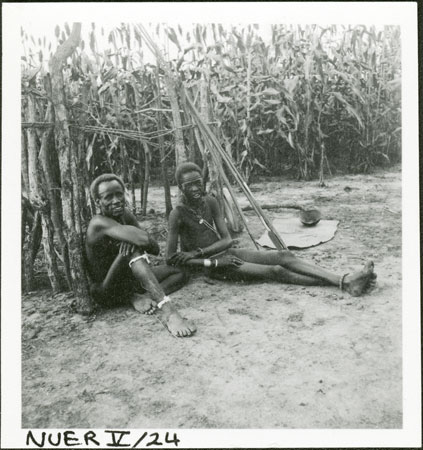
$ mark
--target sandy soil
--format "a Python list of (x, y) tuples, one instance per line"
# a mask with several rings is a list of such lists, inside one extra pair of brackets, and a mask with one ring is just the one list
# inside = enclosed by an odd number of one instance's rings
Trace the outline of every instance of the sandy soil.
[[(129, 307), (100, 311), (94, 317), (85, 318), (73, 313), (71, 296), (66, 294), (52, 295), (47, 290), (24, 296), (22, 305), (22, 427), (29, 428), (245, 428), (402, 428), (401, 291), (401, 172), (397, 170), (368, 176), (345, 176), (332, 178), (324, 189), (315, 182), (273, 181), (253, 184), (254, 195), (263, 203), (295, 201), (302, 205), (314, 202), (325, 218), (341, 220), (334, 239), (322, 245), (294, 253), (337, 273), (350, 272), (361, 267), (366, 260), (373, 259), (378, 273), (378, 288), (369, 295), (356, 299), (334, 288), (292, 286), (275, 283), (231, 283), (198, 277), (173, 296), (182, 314), (196, 322), (199, 331), (192, 338), (178, 339), (171, 336), (154, 317), (138, 314)], [(165, 226), (162, 214), (150, 215), (145, 224), (164, 244)], [(163, 212), (162, 190), (154, 187), (149, 198), (157, 213)], [(254, 213), (247, 213), (256, 238), (260, 236), (262, 228)], [(295, 209), (268, 210), (270, 218), (296, 214)], [(253, 246), (244, 232), (241, 237), (243, 245)]]

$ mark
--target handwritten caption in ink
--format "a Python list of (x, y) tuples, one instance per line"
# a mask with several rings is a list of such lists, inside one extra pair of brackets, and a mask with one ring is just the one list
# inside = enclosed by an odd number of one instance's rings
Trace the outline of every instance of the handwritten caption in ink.
[(72, 430), (53, 432), (49, 432), (37, 430), (28, 430), (26, 438), (26, 446), (31, 448), (72, 447), (84, 445), (85, 447), (136, 448), (143, 448), (164, 446), (168, 448), (173, 446), (178, 447), (179, 440), (177, 433), (165, 432), (145, 432), (114, 430), (104, 430), (102, 435), (96, 434), (93, 430), (78, 434)]

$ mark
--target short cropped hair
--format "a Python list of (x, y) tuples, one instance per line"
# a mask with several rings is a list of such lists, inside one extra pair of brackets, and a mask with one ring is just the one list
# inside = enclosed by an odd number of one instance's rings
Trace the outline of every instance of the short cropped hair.
[(94, 200), (97, 200), (99, 196), (98, 191), (99, 185), (103, 182), (114, 181), (114, 180), (119, 182), (125, 192), (125, 187), (122, 179), (118, 176), (114, 174), (110, 173), (106, 173), (101, 175), (94, 179), (90, 186), (90, 193)]
[(178, 165), (175, 171), (175, 178), (179, 186), (180, 184), (181, 186), (181, 179), (184, 174), (188, 172), (194, 171), (199, 172), (200, 176), (202, 174), (202, 170), (201, 169), (197, 164), (190, 162), (183, 162)]

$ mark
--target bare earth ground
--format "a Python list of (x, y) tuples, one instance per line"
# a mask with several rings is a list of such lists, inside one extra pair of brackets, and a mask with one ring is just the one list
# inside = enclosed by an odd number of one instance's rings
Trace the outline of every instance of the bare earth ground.
[[(172, 296), (183, 314), (197, 323), (198, 331), (194, 337), (186, 339), (173, 338), (154, 317), (138, 314), (129, 307), (100, 311), (95, 318), (84, 318), (72, 312), (70, 295), (52, 296), (47, 290), (26, 296), (22, 300), (22, 427), (27, 428), (279, 428), (402, 428), (401, 284), (401, 173), (398, 169), (369, 176), (341, 176), (329, 180), (329, 187), (319, 188), (317, 182), (275, 181), (252, 185), (255, 196), (262, 203), (297, 202), (302, 205), (313, 203), (322, 211), (324, 218), (341, 220), (335, 238), (322, 245), (294, 253), (337, 273), (350, 272), (361, 267), (366, 260), (374, 259), (379, 285), (372, 294), (359, 298), (353, 298), (335, 288), (289, 286), (271, 282), (233, 283), (206, 279), (201, 275)], [(146, 228), (156, 232), (164, 247), (165, 224), (162, 218), (151, 214), (145, 224)], [(153, 187), (149, 200), (158, 213), (163, 212), (162, 189)], [(296, 214), (295, 209), (268, 210), (270, 218)], [(248, 214), (256, 237), (260, 236), (262, 228), (254, 213)], [(243, 244), (253, 247), (245, 231), (241, 238)]]

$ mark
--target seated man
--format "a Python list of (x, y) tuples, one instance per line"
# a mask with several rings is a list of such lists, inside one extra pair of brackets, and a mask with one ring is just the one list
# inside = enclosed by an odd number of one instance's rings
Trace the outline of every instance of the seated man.
[[(231, 248), (232, 240), (216, 199), (204, 194), (200, 168), (192, 163), (182, 163), (177, 167), (175, 175), (179, 187), (182, 192), (182, 203), (171, 212), (169, 219), (169, 231), (167, 245), (167, 262), (173, 266), (200, 267), (208, 267), (211, 275), (223, 276), (227, 278), (238, 279), (267, 279), (287, 283), (303, 285), (330, 285), (337, 286), (354, 296), (359, 296), (375, 284), (376, 275), (373, 271), (374, 264), (370, 261), (359, 271), (353, 274), (335, 275), (313, 264), (301, 260), (289, 251), (260, 251), (245, 249)], [(177, 252), (178, 240), (179, 238), (182, 252)]]
[[(179, 269), (165, 265), (149, 268), (146, 252), (156, 255), (159, 253), (159, 246), (140, 226), (134, 215), (125, 206), (124, 184), (121, 179), (113, 174), (103, 174), (93, 181), (90, 188), (93, 197), (100, 213), (92, 218), (88, 226), (85, 249), (88, 262), (90, 277), (92, 281), (91, 294), (98, 303), (109, 306), (124, 301), (130, 301), (136, 310), (144, 313), (151, 314), (157, 311), (171, 333), (176, 336), (190, 336), (195, 330), (195, 326), (182, 318), (170, 301), (168, 294), (180, 288), (184, 283), (184, 275)], [(140, 293), (142, 287), (147, 291), (151, 298)]]

